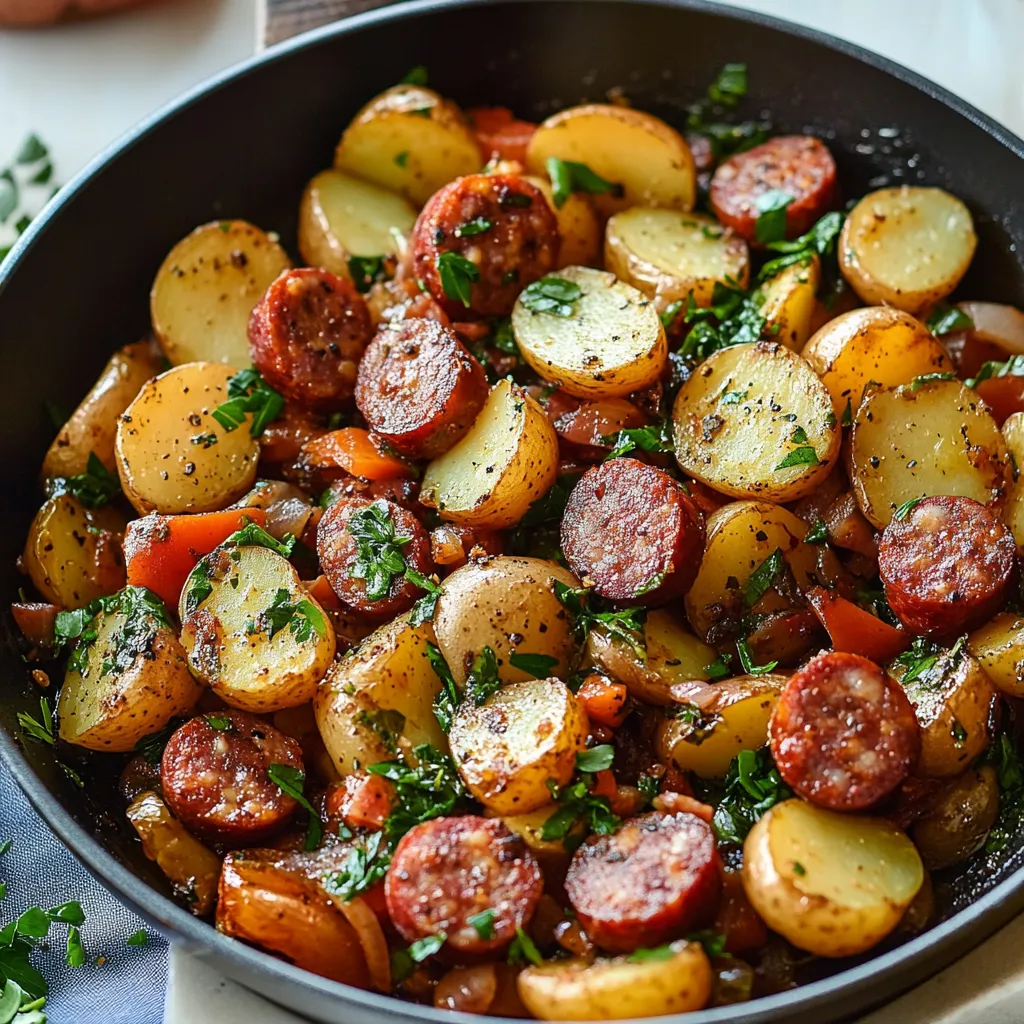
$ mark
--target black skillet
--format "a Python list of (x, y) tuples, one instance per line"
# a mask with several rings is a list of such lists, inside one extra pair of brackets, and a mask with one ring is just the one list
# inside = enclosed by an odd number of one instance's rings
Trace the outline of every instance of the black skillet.
[[(811, 132), (827, 139), (838, 160), (844, 190), (853, 197), (883, 183), (922, 182), (944, 186), (969, 203), (981, 242), (961, 295), (1024, 305), (1024, 270), (1014, 254), (1024, 243), (1024, 207), (1017, 192), (1024, 177), (1024, 142), (957, 98), (900, 67), (849, 44), (763, 16), (696, 2), (627, 2), (623, 0), (409, 3), (354, 18), (281, 45), (204, 86), (136, 130), (77, 178), (25, 235), (0, 275), (0, 430), (5, 497), (0, 507), (0, 561), (6, 605), (20, 583), (13, 564), (41, 495), (37, 470), (53, 432), (43, 402), (73, 409), (115, 346), (138, 338), (148, 327), (148, 287), (165, 253), (192, 227), (211, 218), (237, 216), (278, 231), (292, 249), (299, 195), (310, 176), (330, 163), (339, 132), (362, 103), (419, 64), (429, 64), (432, 86), (463, 104), (501, 104), (534, 119), (621, 86), (637, 106), (681, 125), (684, 105), (701, 94), (723, 62), (747, 62), (752, 96), (743, 115), (769, 111), (779, 130)], [(170, 900), (160, 875), (144, 858), (109, 795), (112, 776), (97, 757), (83, 768), (84, 794), (60, 771), (49, 748), (20, 742), (15, 713), (37, 710), (38, 694), (18, 653), (7, 613), (0, 620), (0, 752), (30, 799), (60, 838), (119, 896), (222, 972), (287, 1007), (327, 1023), (378, 1024), (387, 1021), (473, 1021), (325, 981), (222, 936)], [(1021, 838), (997, 855), (982, 856), (938, 881), (942, 922), (904, 945), (890, 944), (874, 958), (842, 962), (805, 987), (744, 1005), (687, 1015), (687, 1024), (782, 1021), (824, 1024), (878, 1005), (950, 963), (1024, 909)]]

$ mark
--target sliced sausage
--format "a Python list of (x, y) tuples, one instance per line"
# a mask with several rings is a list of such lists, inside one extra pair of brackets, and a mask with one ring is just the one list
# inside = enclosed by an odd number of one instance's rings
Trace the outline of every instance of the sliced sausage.
[(254, 364), (269, 385), (304, 407), (320, 413), (339, 410), (352, 395), (359, 360), (372, 334), (370, 316), (365, 302), (352, 284), (322, 268), (287, 269), (270, 286), (251, 314), (248, 329), (251, 356)]
[(485, 402), (489, 388), (483, 368), (461, 343), (453, 330), (429, 319), (412, 319), (394, 323), (381, 329), (370, 344), (360, 362), (355, 393), (356, 403), (368, 426), (399, 452), (414, 458), (433, 459), (450, 449), (468, 430)]
[(262, 719), (242, 711), (224, 710), (197, 716), (177, 729), (170, 738), (162, 756), (160, 775), (164, 799), (174, 816), (199, 837), (233, 847), (251, 846), (268, 840), (288, 823), (298, 805), (268, 777), (268, 765), (281, 764), (303, 771), (301, 745)]
[(567, 502), (561, 526), (562, 549), (569, 566), (578, 577), (593, 579), (598, 594), (615, 601), (639, 601), (646, 604), (660, 603), (687, 591), (697, 575), (704, 549), (705, 529), (702, 515), (678, 482), (661, 470), (630, 458), (617, 458), (590, 469), (579, 479)]
[(756, 223), (760, 213), (757, 200), (767, 192), (782, 191), (793, 198), (786, 210), (786, 237), (792, 238), (804, 233), (834, 204), (836, 196), (836, 167), (829, 149), (819, 140), (810, 136), (780, 136), (728, 159), (717, 168), (711, 180), (710, 193), (711, 206), (718, 219), (750, 241), (756, 241)]
[(625, 952), (662, 945), (708, 923), (715, 916), (721, 887), (721, 866), (712, 831), (707, 822), (692, 814), (654, 811), (627, 820), (615, 834), (590, 837), (574, 854), (565, 883), (566, 893), (588, 935), (599, 946), (610, 952)]
[[(560, 242), (557, 220), (542, 192), (519, 176), (504, 174), (475, 174), (460, 178), (439, 190), (426, 204), (415, 225), (412, 245), (414, 274), (446, 312), (455, 319), (466, 319), (467, 310), (481, 316), (508, 316), (521, 289), (555, 269)], [(454, 271), (469, 290), (468, 308), (455, 292), (446, 293), (441, 273), (446, 252), (468, 259), (477, 269), (467, 276)]]
[(1000, 519), (984, 506), (968, 497), (942, 496), (923, 499), (900, 518), (894, 517), (883, 532), (878, 549), (879, 571), (890, 607), (907, 628), (917, 634), (944, 635), (963, 632), (987, 620), (1001, 607), (1008, 596), (1014, 574), (1016, 549), (1013, 536)]
[(870, 807), (892, 791), (903, 781), (917, 760), (920, 748), (920, 731), (913, 707), (901, 687), (874, 663), (861, 656), (830, 651), (816, 657), (792, 676), (777, 704), (769, 724), (771, 751), (783, 779), (793, 790), (819, 806), (838, 811), (856, 811)]
[(337, 501), (327, 509), (320, 521), (317, 532), (317, 551), (323, 572), (339, 600), (357, 611), (380, 617), (391, 617), (409, 609), (422, 592), (399, 571), (379, 580), (379, 589), (374, 580), (352, 575), (360, 558), (358, 534), (360, 530), (352, 524), (352, 517), (373, 505), (391, 521), (393, 532), (385, 525), (381, 529), (395, 539), (407, 539), (399, 548), (405, 564), (425, 576), (431, 574), (430, 541), (428, 533), (413, 514), (395, 503), (382, 498), (375, 501), (358, 498), (345, 498)]
[[(517, 930), (531, 919), (543, 890), (543, 878), (537, 863), (522, 838), (497, 819), (467, 816), (432, 819), (414, 827), (397, 845), (386, 881), (387, 910), (396, 928), (409, 943), (443, 932), (446, 936), (446, 948), (457, 958), (477, 958), (498, 952), (514, 938)], [(489, 927), (476, 928), (469, 919), (490, 910), (494, 912)]]

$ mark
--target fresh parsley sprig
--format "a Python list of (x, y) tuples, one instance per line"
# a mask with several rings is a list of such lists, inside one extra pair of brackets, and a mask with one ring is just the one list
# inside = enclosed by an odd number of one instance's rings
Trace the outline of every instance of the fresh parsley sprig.
[(834, 211), (824, 215), (806, 233), (791, 241), (787, 241), (781, 238), (767, 243), (766, 248), (781, 254), (763, 265), (758, 276), (758, 282), (762, 283), (777, 275), (783, 270), (795, 264), (809, 263), (815, 255), (822, 259), (834, 252), (837, 240), (845, 219), (845, 214)]
[(737, 107), (748, 91), (747, 65), (743, 63), (728, 63), (723, 66), (707, 90), (705, 97), (690, 106), (686, 126), (691, 131), (705, 136), (709, 140), (715, 158), (721, 158), (756, 146), (767, 139), (771, 126), (768, 122), (745, 121), (735, 124), (721, 120)]
[(617, 830), (622, 820), (613, 812), (606, 797), (593, 795), (594, 773), (610, 768), (614, 759), (614, 747), (604, 744), (578, 753), (576, 757), (576, 777), (566, 786), (560, 787), (551, 779), (546, 783), (555, 803), (561, 805), (544, 823), (541, 830), (542, 839), (546, 841), (561, 841), (565, 849), (576, 849), (588, 833), (609, 834)]
[(741, 845), (757, 820), (777, 803), (790, 798), (793, 794), (783, 782), (767, 748), (741, 751), (731, 762), (726, 775), (724, 795), (715, 810), (712, 824), (719, 841)]
[(471, 293), (472, 285), (480, 280), (480, 270), (477, 265), (459, 253), (452, 251), (446, 251), (439, 254), (436, 260), (437, 271), (444, 294), (451, 300), (461, 302), (467, 309), (471, 304)]
[(252, 437), (260, 437), (270, 423), (284, 411), (285, 399), (264, 381), (259, 371), (254, 366), (236, 373), (228, 381), (228, 400), (214, 409), (211, 415), (226, 432), (231, 432), (244, 424), (248, 416), (252, 416), (249, 429)]
[(937, 337), (963, 330), (968, 330), (974, 327), (974, 323), (971, 317), (961, 309), (940, 301), (932, 310), (925, 322), (929, 331)]
[(49, 490), (51, 494), (68, 494), (74, 497), (82, 504), (93, 509), (104, 506), (121, 493), (120, 481), (116, 473), (109, 472), (94, 452), (90, 451), (87, 461), (86, 469), (83, 473), (64, 478), (56, 478), (49, 482)]
[(665, 418), (653, 424), (642, 427), (621, 429), (616, 435), (610, 435), (603, 438), (604, 443), (613, 445), (606, 459), (617, 458), (637, 450), (662, 453), (675, 451), (672, 435), (672, 423)]
[(646, 662), (647, 655), (644, 636), (645, 609), (639, 608), (600, 610), (600, 599), (588, 588), (572, 588), (554, 579), (553, 586), (557, 599), (571, 613), (574, 634), (580, 643), (584, 643), (593, 629), (600, 628), (610, 636), (625, 643), (641, 661)]
[(582, 296), (582, 291), (577, 284), (555, 275), (548, 275), (527, 286), (520, 295), (520, 299), (525, 307), (535, 313), (545, 313), (562, 318), (570, 318), (576, 309), (574, 305)]
[(593, 194), (608, 194), (617, 198), (624, 194), (623, 185), (606, 181), (583, 163), (559, 159), (553, 156), (547, 159), (546, 166), (552, 185), (552, 196), (556, 208), (561, 209), (573, 192), (582, 192)]
[(291, 600), (291, 592), (286, 588), (278, 588), (270, 605), (253, 621), (250, 634), (265, 632), (271, 640), (286, 626), (299, 644), (308, 641), (314, 632), (321, 638), (327, 637), (327, 629), (325, 619), (321, 611), (309, 599)]
[(308, 814), (307, 828), (304, 847), (308, 852), (317, 849), (322, 841), (322, 822), (318, 813), (304, 794), (305, 772), (290, 765), (272, 762), (267, 768), (267, 777), (284, 793), (296, 801)]
[[(57, 187), (53, 185), (53, 166), (48, 147), (34, 134), (30, 134), (23, 142), (11, 163), (0, 171), (0, 225), (12, 224), (15, 237), (20, 237), (28, 227), (41, 203), (28, 197), (45, 188), (45, 198), (49, 199), (56, 193)], [(0, 263), (13, 248), (13, 243), (7, 244), (0, 243)]]

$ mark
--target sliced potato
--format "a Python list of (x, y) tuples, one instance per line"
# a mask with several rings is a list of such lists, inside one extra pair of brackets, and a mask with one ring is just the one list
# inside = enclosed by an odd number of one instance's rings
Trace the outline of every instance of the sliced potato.
[(611, 105), (589, 104), (563, 110), (544, 121), (532, 137), (527, 152), (527, 170), (532, 174), (546, 174), (546, 161), (551, 157), (582, 163), (606, 181), (619, 186), (618, 190), (594, 196), (595, 207), (606, 217), (630, 206), (641, 205), (682, 210), (692, 210), (696, 193), (696, 174), (692, 155), (686, 141), (676, 130), (652, 115), (630, 108)]
[(709, 960), (699, 943), (680, 940), (671, 944), (671, 954), (641, 960), (626, 956), (590, 962), (582, 959), (557, 960), (526, 968), (518, 977), (518, 989), (522, 1001), (533, 1015), (542, 1020), (570, 1021), (581, 1020), (612, 1020), (663, 1016), (703, 1009), (711, 996), (712, 972)]
[(837, 416), (843, 417), (848, 408), (847, 418), (856, 411), (869, 381), (889, 388), (909, 383), (915, 378), (926, 374), (949, 372), (952, 368), (947, 352), (923, 324), (908, 314), (890, 307), (867, 307), (850, 311), (831, 320), (814, 334), (801, 353), (831, 392)]
[(236, 371), (228, 365), (199, 362), (177, 366), (148, 382), (118, 421), (116, 441), (117, 468), (125, 494), (141, 515), (152, 511), (167, 514), (219, 511), (244, 495), (254, 485), (260, 446), (245, 425), (228, 433), (211, 413), (228, 399), (228, 381)]
[(109, 506), (90, 510), (70, 494), (59, 494), (47, 500), (32, 520), (22, 557), (22, 564), (35, 587), (45, 599), (65, 609), (80, 609), (94, 599), (118, 591), (125, 583), (125, 567), (121, 543), (126, 524), (123, 516)]
[(453, 179), (479, 171), (484, 163), (479, 146), (460, 109), (430, 89), (414, 85), (398, 85), (383, 92), (364, 106), (345, 130), (335, 152), (334, 166), (338, 169), (401, 194), (418, 206), (422, 206), (433, 193)]
[(154, 604), (140, 588), (130, 587), (113, 599), (108, 610), (100, 612), (88, 628), (96, 630), (96, 638), (83, 647), (83, 640), (69, 663), (57, 705), (60, 739), (91, 750), (118, 752), (131, 751), (140, 740), (164, 728), (176, 716), (189, 712), (197, 702), (203, 690), (190, 675), (184, 650), (161, 603)]
[[(537, 857), (546, 875), (548, 865), (563, 873), (567, 869), (570, 857), (576, 846), (586, 838), (586, 826), (582, 819), (575, 823), (563, 839), (543, 839), (544, 824), (559, 810), (560, 804), (548, 803), (530, 812), (511, 815), (501, 815), (501, 820), (513, 832), (523, 838), (530, 850)], [(498, 816), (485, 810), (485, 818)]]
[(764, 498), (771, 501), (793, 501), (810, 493), (829, 473), (839, 454), (841, 432), (829, 393), (805, 360), (779, 343), (761, 342), (724, 348), (710, 356), (680, 388), (672, 411), (676, 459), (685, 472), (720, 492), (740, 498)]
[(969, 635), (967, 643), (968, 648), (988, 677), (1002, 693), (1012, 697), (1024, 697), (1024, 618), (1012, 612), (1005, 612), (997, 615), (988, 623)]
[(838, 814), (795, 799), (776, 804), (754, 825), (744, 844), (743, 884), (746, 895), (767, 925), (799, 948), (823, 957), (849, 956), (869, 950), (893, 930), (923, 884), (924, 871), (920, 856), (911, 841), (888, 821), (857, 815)]
[(116, 464), (114, 448), (118, 419), (148, 380), (162, 371), (163, 359), (158, 346), (150, 340), (127, 345), (115, 352), (93, 386), (51, 444), (43, 461), (42, 474), (44, 478), (69, 477), (86, 473), (90, 454), (94, 454), (109, 471), (113, 472)]
[(1014, 537), (1019, 554), (1024, 554), (1024, 476), (1019, 472), (1024, 465), (1024, 412), (1017, 412), (1010, 415), (1002, 424), (1002, 433), (1008, 450), (1017, 469), (1016, 479), (1011, 482), (1003, 513), (1003, 518)]
[(572, 266), (600, 266), (601, 248), (602, 229), (590, 196), (584, 193), (572, 192), (564, 201), (561, 207), (555, 205), (552, 186), (547, 176), (524, 175), (525, 179), (535, 186), (544, 194), (556, 217), (560, 242), (556, 269)]
[(989, 765), (969, 770), (954, 780), (935, 807), (915, 822), (911, 835), (926, 867), (930, 870), (939, 870), (966, 860), (982, 846), (990, 829), (995, 825), (999, 810), (999, 785), (995, 768)]
[(774, 340), (799, 353), (812, 333), (812, 322), (815, 314), (816, 296), (821, 276), (819, 259), (815, 255), (809, 262), (795, 264), (784, 269), (765, 283), (761, 290), (762, 301), (761, 314), (765, 319), (766, 323), (763, 335), (767, 340)]
[(667, 339), (654, 304), (641, 291), (617, 279), (614, 274), (585, 267), (566, 267), (556, 276), (578, 287), (581, 293), (568, 316), (531, 310), (527, 292), (522, 292), (512, 312), (512, 327), (524, 359), (538, 374), (575, 396), (595, 399), (617, 397), (648, 387), (660, 378), (667, 360)]
[(446, 453), (428, 464), (425, 470), (419, 497), (423, 505), (436, 509), (442, 518), (460, 525), (502, 529), (517, 523), (533, 503), (547, 493), (556, 480), (559, 454), (557, 434), (540, 405), (520, 387), (507, 380), (501, 380), (493, 388), (470, 430)]
[(329, 617), (300, 583), (297, 572), (283, 555), (258, 544), (222, 545), (198, 563), (183, 587), (179, 607), (183, 641), (191, 671), (230, 706), (256, 713), (266, 713), (310, 702), (335, 655), (335, 635)]
[(1005, 442), (991, 414), (975, 392), (955, 380), (920, 381), (893, 389), (870, 388), (855, 415), (850, 440), (848, 467), (855, 497), (866, 518), (878, 528), (886, 527), (898, 506), (911, 499), (937, 495), (966, 496), (997, 509), (1004, 504), (1012, 479), (1012, 468)]
[(606, 227), (604, 251), (606, 268), (620, 279), (634, 286), (653, 300), (659, 313), (675, 302), (686, 303), (691, 295), (698, 306), (710, 306), (715, 285), (728, 282), (746, 289), (749, 282), (749, 250), (743, 238), (708, 215), (688, 213), (682, 214), (675, 210), (633, 207), (612, 216)]
[(549, 784), (566, 785), (574, 774), (576, 753), (585, 748), (588, 732), (587, 716), (568, 687), (556, 678), (514, 683), (503, 687), (480, 707), (468, 700), (461, 704), (448, 735), (455, 766), (471, 794), (488, 810), (503, 816), (535, 811), (551, 802)]
[(167, 359), (174, 365), (200, 361), (218, 362), (240, 367), (249, 365), (248, 321), (252, 310), (272, 282), (290, 263), (285, 251), (263, 231), (243, 220), (213, 222), (199, 227), (174, 246), (157, 272), (150, 295), (152, 327)]
[(840, 268), (847, 281), (866, 303), (885, 304), (915, 314), (938, 301), (953, 291), (967, 270), (973, 256), (977, 240), (970, 211), (962, 201), (941, 189), (916, 186), (902, 186), (881, 189), (862, 198), (847, 217), (839, 239)]
[(510, 662), (512, 651), (522, 655), (541, 655), (556, 659), (548, 674), (561, 678), (566, 678), (574, 665), (574, 642), (569, 615), (556, 596), (553, 585), (555, 581), (573, 588), (579, 583), (567, 570), (552, 562), (526, 557), (499, 556), (483, 561), (474, 561), (456, 570), (443, 581), (434, 620), (437, 641), (457, 684), (463, 685), (475, 658), (488, 646), (494, 651), (501, 680), (506, 683), (525, 682), (533, 676)]
[(344, 278), (351, 279), (348, 261), (351, 256), (378, 256), (397, 252), (402, 239), (411, 231), (416, 219), (416, 210), (400, 195), (336, 170), (325, 170), (313, 178), (307, 186), (300, 204), (298, 228), (298, 247), (304, 261), (311, 266), (324, 268)]

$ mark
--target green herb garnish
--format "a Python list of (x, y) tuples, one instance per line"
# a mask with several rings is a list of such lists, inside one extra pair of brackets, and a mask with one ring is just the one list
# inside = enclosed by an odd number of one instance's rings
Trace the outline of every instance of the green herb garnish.
[(296, 801), (308, 814), (308, 821), (304, 847), (307, 852), (319, 848), (322, 837), (322, 823), (319, 815), (304, 794), (305, 773), (290, 765), (273, 763), (267, 766), (267, 777), (285, 793)]
[(591, 194), (608, 194), (618, 198), (624, 194), (623, 186), (606, 180), (599, 176), (586, 165), (578, 162), (563, 160), (556, 157), (549, 157), (545, 163), (552, 185), (552, 194), (555, 206), (560, 209), (565, 203), (573, 192), (583, 192)]
[(244, 424), (248, 415), (252, 416), (249, 427), (252, 438), (261, 436), (270, 422), (277, 418), (284, 411), (285, 399), (265, 382), (259, 372), (254, 366), (236, 373), (228, 381), (228, 400), (213, 410), (212, 416), (226, 432), (231, 432)]
[(445, 295), (451, 300), (460, 302), (468, 309), (470, 302), (472, 285), (480, 279), (480, 268), (471, 261), (457, 252), (447, 251), (439, 254), (436, 263), (441, 285)]
[(571, 317), (574, 312), (573, 304), (582, 297), (582, 292), (578, 284), (553, 275), (548, 275), (527, 286), (520, 295), (520, 300), (526, 308), (536, 313), (546, 313), (563, 318)]

